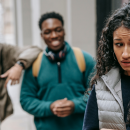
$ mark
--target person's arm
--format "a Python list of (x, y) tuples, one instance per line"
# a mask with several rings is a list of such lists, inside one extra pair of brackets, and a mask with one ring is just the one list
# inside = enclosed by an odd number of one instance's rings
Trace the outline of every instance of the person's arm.
[[(91, 79), (91, 76), (94, 71), (95, 63), (94, 59), (90, 55), (83, 51), (82, 50), (85, 60), (86, 66), (86, 70), (84, 74), (84, 86), (86, 90), (89, 86), (89, 83)], [(74, 103), (75, 108), (74, 111), (76, 113), (84, 113), (86, 107), (86, 103), (88, 99), (89, 98), (85, 98), (84, 100), (84, 95), (78, 98), (76, 98), (72, 100)]]
[(85, 78), (85, 87), (86, 89), (90, 87), (90, 82), (92, 77), (93, 77), (96, 70), (95, 68), (96, 62), (92, 56), (84, 51), (82, 51), (84, 56), (86, 65)]
[[(25, 71), (25, 72), (22, 83), (20, 98), (20, 102), (23, 109), (29, 113), (35, 116), (36, 117), (45, 117), (53, 115), (53, 114), (50, 109), (50, 106), (52, 102), (48, 101), (44, 101), (37, 98), (39, 87), (37, 81), (37, 79), (33, 77), (32, 72), (32, 67), (31, 67), (26, 70)], [(44, 93), (43, 94), (44, 96)]]
[(97, 101), (96, 97), (95, 88), (94, 86), (93, 90), (92, 90), (88, 100), (85, 112), (83, 124), (83, 129), (81, 130), (99, 130), (99, 126), (98, 113)]
[(17, 58), (17, 59), (15, 60), (20, 61), (24, 64), (24, 69), (25, 69), (29, 68), (36, 59), (39, 53), (43, 51), (42, 49), (36, 46), (32, 46), (24, 48), (23, 48), (21, 52)]
[(3, 78), (7, 78), (5, 83), (5, 87), (10, 79), (11, 80), (12, 80), (11, 84), (14, 84), (19, 83), (19, 80), (23, 69), (25, 69), (29, 67), (37, 57), (38, 55), (42, 50), (39, 48), (35, 46), (26, 47), (22, 48), (18, 48), (18, 47), (6, 44), (0, 44), (1, 47), (2, 60), (4, 67), (3, 73), (4, 72), (0, 77)]

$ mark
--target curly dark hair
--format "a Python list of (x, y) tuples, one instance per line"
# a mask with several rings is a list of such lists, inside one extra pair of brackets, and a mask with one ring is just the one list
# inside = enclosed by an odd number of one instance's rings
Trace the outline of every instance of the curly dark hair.
[(96, 72), (95, 76), (92, 78), (90, 86), (92, 90), (93, 84), (96, 84), (97, 79), (99, 79), (99, 77), (105, 74), (113, 67), (118, 67), (120, 70), (120, 72), (123, 72), (123, 70), (119, 64), (115, 56), (114, 57), (113, 42), (113, 32), (117, 29), (122, 26), (126, 28), (130, 29), (130, 2), (126, 4), (122, 7), (123, 8), (118, 9), (107, 19), (106, 24), (102, 31), (101, 37), (99, 43), (99, 45), (97, 53), (97, 57)]
[(46, 13), (42, 15), (41, 16), (39, 22), (39, 27), (41, 31), (42, 29), (42, 27), (41, 26), (44, 20), (45, 21), (47, 19), (51, 18), (55, 18), (61, 21), (61, 22), (64, 27), (64, 22), (63, 18), (59, 13), (53, 12), (48, 12), (50, 13)]

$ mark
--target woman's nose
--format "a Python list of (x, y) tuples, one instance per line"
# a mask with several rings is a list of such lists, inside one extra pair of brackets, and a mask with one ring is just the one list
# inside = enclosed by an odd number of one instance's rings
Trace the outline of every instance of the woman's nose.
[(129, 49), (126, 47), (125, 47), (122, 54), (122, 58), (126, 59), (130, 57), (130, 47)]

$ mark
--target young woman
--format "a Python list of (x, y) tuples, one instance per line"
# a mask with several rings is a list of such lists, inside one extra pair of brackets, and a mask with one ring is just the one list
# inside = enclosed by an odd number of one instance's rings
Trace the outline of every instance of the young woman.
[(101, 39), (99, 43), (99, 44), (96, 69), (97, 69), (96, 75), (93, 78), (91, 82), (91, 86), (92, 90), (88, 101), (84, 118), (83, 130), (106, 130), (110, 129), (123, 130), (130, 129), (130, 95), (130, 2), (123, 7), (115, 11), (109, 19), (108, 19), (106, 24), (102, 32)]

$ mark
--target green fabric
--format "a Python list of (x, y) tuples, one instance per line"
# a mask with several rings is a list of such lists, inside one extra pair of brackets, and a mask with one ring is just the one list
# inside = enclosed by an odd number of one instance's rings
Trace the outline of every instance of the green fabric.
[[(86, 89), (83, 84), (84, 80), (84, 78), (83, 73), (81, 73), (78, 67), (74, 53), (71, 47), (66, 42), (67, 48), (67, 53), (65, 58), (61, 63), (61, 75), (62, 83), (58, 83), (58, 67), (56, 62), (50, 62), (46, 56), (44, 54), (42, 58), (40, 70), (37, 78), (34, 78), (32, 74), (32, 67), (31, 67), (27, 70), (25, 72), (23, 79), (20, 98), (21, 105), (24, 110), (35, 116), (35, 123), (37, 130), (52, 130), (50, 129), (57, 130), (82, 130), (83, 118), (86, 105), (85, 101), (83, 99), (84, 93)], [(51, 111), (50, 108), (50, 104), (55, 101), (61, 99), (65, 98), (65, 97), (74, 102), (75, 107), (74, 111), (70, 116), (63, 118), (56, 117)], [(83, 52), (86, 64), (85, 79), (85, 83), (87, 87), (89, 86), (87, 86), (89, 82), (88, 78), (90, 74), (93, 70), (95, 63), (93, 59), (90, 55), (85, 52)]]

